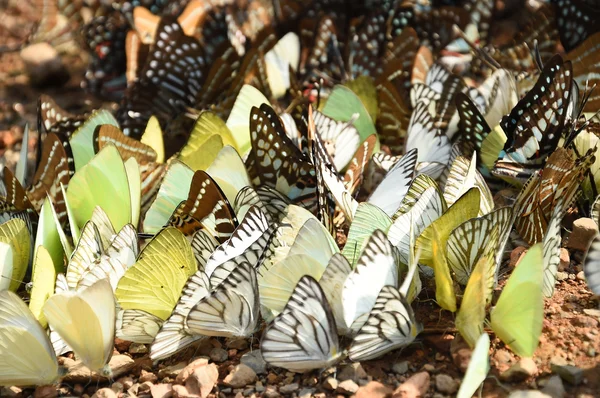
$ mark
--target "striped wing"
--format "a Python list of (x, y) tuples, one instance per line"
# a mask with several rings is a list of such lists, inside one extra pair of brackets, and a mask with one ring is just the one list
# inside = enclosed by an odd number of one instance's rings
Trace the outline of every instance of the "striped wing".
[(390, 351), (407, 346), (412, 343), (417, 335), (422, 329), (421, 325), (417, 323), (411, 306), (398, 290), (392, 286), (384, 286), (381, 290), (366, 322), (352, 341), (349, 350), (349, 356), (352, 361), (361, 361), (374, 359)]
[[(229, 239), (216, 249), (208, 260), (205, 267), (205, 272), (211, 278), (214, 271), (221, 265), (227, 261), (244, 254), (253, 244), (261, 239), (265, 233), (271, 228), (264, 214), (260, 211), (258, 207), (252, 207), (247, 213), (245, 218), (235, 230)], [(256, 265), (253, 261), (252, 265)], [(258, 259), (254, 259), (256, 262)]]
[(141, 310), (121, 310), (117, 312), (116, 329), (116, 337), (124, 340), (142, 344), (151, 344), (163, 323), (163, 320), (153, 315)]
[(471, 219), (466, 221), (451, 232), (447, 242), (447, 258), (448, 264), (454, 275), (455, 280), (461, 285), (466, 286), (470, 276), (478, 260), (488, 249), (489, 244), (497, 245), (490, 241), (494, 235), (494, 228), (503, 231), (509, 227), (509, 223), (512, 215), (512, 209), (509, 207), (502, 207), (491, 212), (481, 217)]
[(192, 308), (201, 300), (210, 294), (210, 283), (205, 273), (201, 269), (189, 278), (184, 287), (181, 296), (172, 313), (162, 325), (155, 336), (150, 347), (150, 358), (154, 361), (166, 358), (183, 349), (193, 343), (206, 337), (191, 332), (187, 327), (186, 320)]
[(393, 254), (393, 248), (384, 233), (380, 230), (376, 230), (369, 239), (359, 258), (355, 268), (345, 281), (342, 292), (342, 299), (345, 325), (355, 330), (361, 327), (366, 320), (375, 302), (380, 290), (386, 285), (397, 286), (398, 282), (398, 271)]
[(315, 170), (313, 166), (287, 136), (279, 118), (268, 105), (264, 104), (259, 108), (252, 107), (250, 118), (250, 125), (252, 152), (256, 159), (255, 166), (260, 183), (265, 184), (276, 189), (296, 202), (308, 204), (314, 200), (316, 184)]
[(388, 172), (382, 182), (378, 185), (370, 196), (368, 202), (373, 205), (377, 206), (383, 210), (390, 217), (394, 214), (399, 207), (410, 186), (410, 184), (415, 175), (415, 168), (417, 163), (418, 155), (417, 150), (409, 150)]
[(327, 368), (336, 362), (340, 355), (340, 350), (335, 321), (330, 306), (320, 285), (311, 276), (304, 276), (299, 281), (285, 308), (265, 330), (260, 345), (262, 356), (267, 363), (293, 371), (302, 372), (307, 370)]
[(256, 272), (252, 264), (243, 262), (236, 266), (220, 285), (191, 309), (186, 319), (186, 325), (190, 332), (207, 336), (240, 337), (249, 337), (257, 328), (260, 314), (259, 309), (259, 296)]
[(187, 200), (177, 207), (167, 224), (175, 227), (181, 231), (187, 236), (191, 235), (196, 231), (200, 229), (205, 229), (210, 233), (221, 243), (228, 239), (237, 225), (237, 221), (235, 214), (226, 197), (216, 182), (205, 171), (199, 170), (194, 173), (191, 184)]

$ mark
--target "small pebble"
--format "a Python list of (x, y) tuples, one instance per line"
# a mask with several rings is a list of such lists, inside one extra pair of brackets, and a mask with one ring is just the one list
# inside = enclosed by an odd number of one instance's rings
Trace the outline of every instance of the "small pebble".
[(146, 345), (139, 343), (132, 343), (129, 347), (128, 353), (133, 354), (144, 354), (148, 353), (148, 349)]
[(396, 373), (401, 375), (406, 373), (407, 372), (409, 368), (409, 364), (408, 361), (400, 361), (402, 362), (397, 362), (393, 365), (392, 370)]
[(218, 363), (224, 362), (228, 359), (228, 355), (227, 351), (221, 348), (213, 348), (210, 352), (209, 356), (212, 361)]
[(359, 386), (352, 380), (345, 380), (341, 382), (340, 382), (336, 390), (336, 391), (345, 395), (351, 395), (357, 392), (359, 388)]
[(455, 393), (458, 389), (458, 384), (451, 376), (444, 374), (439, 374), (435, 376), (435, 385), (437, 390), (442, 393), (450, 395)]
[(282, 394), (290, 394), (298, 390), (299, 388), (299, 384), (297, 383), (292, 383), (283, 386), (279, 388), (279, 392)]

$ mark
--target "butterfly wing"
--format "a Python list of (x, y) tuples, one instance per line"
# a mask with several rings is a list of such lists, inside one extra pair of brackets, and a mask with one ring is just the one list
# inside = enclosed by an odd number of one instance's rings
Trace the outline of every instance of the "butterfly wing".
[(292, 371), (302, 372), (307, 370), (325, 368), (336, 362), (340, 354), (340, 350), (335, 321), (328, 302), (319, 283), (309, 276), (304, 276), (299, 281), (285, 308), (265, 330), (260, 345), (261, 352), (266, 362), (274, 366), (282, 367)]

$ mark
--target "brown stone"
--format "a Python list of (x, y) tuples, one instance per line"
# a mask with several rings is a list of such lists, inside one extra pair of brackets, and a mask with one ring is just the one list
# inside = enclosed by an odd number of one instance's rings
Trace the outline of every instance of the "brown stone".
[(595, 221), (589, 218), (582, 217), (576, 220), (573, 224), (573, 229), (568, 239), (566, 246), (572, 249), (586, 252), (591, 242), (595, 238), (598, 233), (598, 226)]
[(224, 383), (231, 386), (235, 388), (240, 388), (255, 382), (257, 377), (256, 373), (249, 367), (243, 364), (239, 364), (224, 378)]
[(217, 366), (214, 364), (207, 364), (209, 365), (197, 367), (186, 382), (186, 387), (188, 391), (192, 391), (201, 397), (206, 398), (210, 393), (217, 382), (219, 374)]
[(102, 388), (97, 391), (92, 397), (93, 398), (117, 398), (117, 394), (111, 389), (109, 388)]
[(565, 248), (561, 248), (560, 251), (560, 258), (558, 267), (558, 271), (564, 271), (569, 267), (570, 263), (570, 256), (568, 250)]
[(173, 385), (171, 384), (159, 384), (152, 386), (152, 387), (150, 391), (152, 398), (169, 398), (173, 396)]
[(207, 365), (210, 359), (206, 357), (199, 357), (191, 362), (182, 370), (177, 374), (176, 379), (176, 384), (184, 384), (189, 376), (193, 373), (196, 368)]
[(411, 398), (424, 397), (427, 392), (429, 388), (430, 382), (430, 378), (429, 373), (425, 372), (419, 372), (409, 378), (394, 391), (392, 398)]
[(158, 379), (158, 378), (154, 373), (143, 370), (141, 370), (141, 373), (139, 379), (137, 380), (141, 383), (148, 381), (155, 383)]
[(522, 381), (527, 379), (527, 378), (535, 376), (538, 372), (537, 366), (532, 358), (521, 358), (521, 359), (504, 372), (500, 374), (500, 379), (506, 381)]
[(471, 358), (472, 350), (469, 346), (467, 342), (458, 334), (454, 340), (453, 340), (450, 348), (450, 352), (452, 357), (453, 363), (460, 369), (462, 373), (465, 373)]

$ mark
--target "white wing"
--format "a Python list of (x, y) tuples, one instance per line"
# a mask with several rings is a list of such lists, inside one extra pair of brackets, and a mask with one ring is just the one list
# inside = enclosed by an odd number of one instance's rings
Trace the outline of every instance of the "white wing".
[(361, 254), (356, 267), (346, 280), (342, 292), (342, 298), (345, 326), (350, 327), (354, 330), (358, 330), (366, 320), (376, 301), (378, 295), (383, 286), (389, 285), (397, 287), (398, 281), (398, 270), (392, 254), (392, 246), (382, 231), (376, 230), (369, 239), (365, 248)]
[(259, 312), (259, 296), (255, 269), (249, 262), (242, 262), (228, 275), (226, 279), (207, 296), (194, 306), (187, 316), (186, 323), (190, 332), (207, 336), (240, 337), (246, 337), (252, 334), (258, 326)]
[(102, 242), (98, 228), (93, 221), (88, 221), (83, 227), (78, 244), (74, 251), (67, 267), (66, 278), (68, 285), (70, 289), (75, 289), (86, 270), (90, 268), (95, 262), (99, 260), (105, 249)]
[(593, 293), (600, 296), (600, 235), (598, 235), (592, 242), (588, 250), (584, 264), (584, 272), (587, 283), (588, 286)]
[[(427, 227), (443, 214), (444, 210), (443, 200), (434, 187), (430, 187), (423, 192), (418, 200), (409, 211), (397, 218), (390, 227), (387, 234), (390, 243), (398, 249), (400, 253), (400, 259), (404, 264), (408, 264), (409, 254), (410, 227), (412, 226), (416, 237)], [(414, 225), (410, 222), (414, 219)]]
[(78, 292), (72, 291), (55, 294), (47, 300), (43, 308), (44, 313), (50, 324), (73, 350), (86, 366), (92, 370), (101, 370), (105, 375), (110, 375), (110, 369), (106, 366), (112, 355), (114, 343), (116, 314), (115, 309), (116, 304), (111, 285), (107, 280), (100, 280), (93, 285)]
[(434, 122), (426, 104), (422, 102), (418, 102), (412, 114), (407, 132), (407, 139), (406, 150), (418, 149), (418, 162), (438, 162), (447, 165), (450, 158), (451, 144), (447, 136), (440, 132), (434, 126)]
[(494, 235), (492, 229), (499, 229), (499, 234), (506, 228), (511, 219), (512, 213), (512, 207), (502, 207), (491, 212), (481, 217), (471, 219), (466, 221), (451, 232), (447, 242), (447, 257), (448, 265), (454, 274), (455, 280), (461, 285), (466, 286), (468, 280), (477, 262), (486, 251), (489, 244), (498, 245), (490, 241)]
[(407, 152), (390, 170), (386, 175), (383, 180), (375, 189), (368, 199), (368, 203), (375, 205), (382, 209), (390, 218), (400, 206), (402, 200), (406, 194), (415, 175), (415, 168), (417, 163), (418, 153), (416, 149)]
[(100, 279), (107, 279), (110, 283), (114, 292), (121, 277), (124, 275), (125, 271), (135, 263), (139, 250), (137, 242), (137, 232), (131, 224), (126, 224), (116, 236), (111, 243), (105, 254), (101, 255), (99, 259), (89, 265), (83, 273), (77, 285), (77, 290), (90, 286)]
[(50, 340), (25, 303), (13, 292), (6, 290), (0, 292), (0, 353), (0, 385), (4, 386), (21, 385), (41, 385), (52, 384), (58, 377), (58, 363)]
[(106, 253), (111, 258), (116, 259), (128, 268), (132, 266), (136, 261), (137, 257), (139, 254), (139, 247), (137, 237), (137, 232), (135, 228), (132, 224), (126, 224), (111, 241)]
[(558, 271), (558, 266), (560, 261), (561, 231), (561, 223), (567, 209), (564, 209), (563, 202), (560, 198), (559, 201), (554, 207), (552, 217), (549, 223), (543, 242), (544, 276), (543, 292), (545, 296), (550, 298), (553, 295), (556, 282), (556, 275)]
[(240, 190), (247, 186), (251, 186), (251, 182), (243, 162), (238, 153), (233, 147), (226, 145), (220, 151), (215, 159), (206, 171), (217, 183), (227, 198), (230, 203), (234, 202)]
[(269, 364), (297, 372), (301, 372), (313, 369), (327, 368), (336, 362), (340, 355), (340, 351), (335, 322), (331, 309), (319, 284), (311, 276), (304, 276), (298, 283), (289, 301), (284, 309), (266, 329), (260, 343), (260, 347), (264, 360)]
[(352, 124), (355, 119), (345, 122), (339, 122), (329, 117), (318, 111), (314, 111), (313, 114), (315, 126), (327, 150), (330, 155), (337, 170), (342, 171), (348, 164), (358, 148), (360, 144), (360, 136), (357, 130)]
[(319, 282), (327, 299), (331, 306), (339, 334), (344, 335), (349, 333), (350, 329), (345, 326), (344, 315), (342, 300), (342, 292), (345, 281), (352, 271), (350, 265), (344, 256), (340, 253), (336, 253), (331, 258)]
[(141, 310), (121, 310), (117, 312), (116, 321), (116, 337), (117, 337), (123, 340), (144, 344), (151, 344), (164, 321), (153, 315)]
[(316, 279), (321, 278), (326, 268), (327, 263), (321, 263), (314, 258), (306, 254), (297, 254), (293, 255), (289, 254), (274, 264), (267, 270), (260, 275), (259, 279), (260, 299), (261, 305), (277, 314), (283, 310), (299, 280), (304, 276), (308, 275)]
[(386, 286), (381, 289), (374, 306), (366, 322), (354, 338), (349, 349), (349, 358), (354, 361), (362, 361), (376, 358), (388, 352), (408, 345), (413, 342), (417, 334), (421, 331), (421, 327), (415, 319), (413, 311), (410, 305), (394, 286)]
[(262, 237), (263, 233), (269, 229), (269, 224), (267, 219), (258, 207), (252, 207), (248, 212), (243, 220), (232, 234), (230, 238), (215, 250), (207, 262), (205, 268), (205, 273), (210, 277), (218, 266), (233, 258), (242, 254), (255, 242)]
[(214, 252), (219, 245), (218, 241), (209, 233), (205, 229), (200, 229), (194, 233), (192, 238), (191, 245), (195, 257), (198, 264), (198, 269), (204, 272), (206, 264), (210, 257)]

